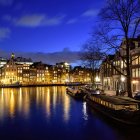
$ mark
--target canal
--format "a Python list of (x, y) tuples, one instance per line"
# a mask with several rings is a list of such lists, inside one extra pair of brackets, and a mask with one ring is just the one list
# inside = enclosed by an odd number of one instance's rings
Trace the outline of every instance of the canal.
[(87, 105), (85, 101), (78, 101), (74, 99), (65, 93), (65, 87), (32, 87), (28, 88), (10, 88), (0, 89), (0, 140), (29, 140), (27, 139), (34, 140), (93, 140), (131, 140), (131, 139), (135, 140), (140, 134), (140, 128), (126, 127), (114, 124), (114, 123), (107, 120), (101, 116)]

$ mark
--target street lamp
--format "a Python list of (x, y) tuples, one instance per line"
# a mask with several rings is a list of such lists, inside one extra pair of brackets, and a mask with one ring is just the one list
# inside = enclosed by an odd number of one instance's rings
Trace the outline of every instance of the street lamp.
[(125, 77), (123, 76), (121, 76), (121, 81), (124, 82), (125, 81)]
[(97, 89), (98, 87), (98, 85), (100, 81), (100, 79), (97, 75), (95, 78), (95, 84), (97, 84)]
[(125, 89), (125, 85), (124, 80), (125, 82), (125, 78), (122, 74), (121, 77), (121, 89), (124, 90)]
[(96, 75), (95, 80), (96, 82), (100, 82), (100, 78), (97, 76)]

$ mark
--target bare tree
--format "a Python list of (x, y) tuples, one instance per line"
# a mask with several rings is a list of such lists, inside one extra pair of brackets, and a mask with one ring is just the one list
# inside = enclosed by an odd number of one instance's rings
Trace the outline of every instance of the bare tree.
[(127, 88), (128, 96), (131, 97), (132, 97), (131, 82), (132, 77), (131, 70), (132, 59), (130, 53), (131, 42), (130, 42), (132, 37), (133, 38), (137, 36), (140, 30), (140, 0), (107, 0), (106, 5), (100, 12), (99, 17), (101, 18), (99, 22), (98, 29), (94, 34), (94, 40), (96, 37), (96, 40), (101, 41), (104, 46), (105, 52), (109, 52), (113, 49), (115, 52), (119, 52), (119, 47), (122, 40), (126, 41), (125, 42), (125, 47), (123, 48), (125, 52), (124, 54), (120, 54), (120, 52), (118, 55), (121, 59), (126, 65), (126, 73), (124, 73), (116, 68), (117, 72), (118, 71), (126, 77), (127, 83)]
[(95, 42), (91, 40), (89, 41), (85, 44), (83, 46), (81, 56), (80, 56), (84, 66), (85, 66), (91, 69), (91, 79), (92, 83), (94, 83), (95, 77), (95, 73), (98, 68), (99, 68), (101, 61), (101, 54), (100, 49), (96, 43), (95, 45)]

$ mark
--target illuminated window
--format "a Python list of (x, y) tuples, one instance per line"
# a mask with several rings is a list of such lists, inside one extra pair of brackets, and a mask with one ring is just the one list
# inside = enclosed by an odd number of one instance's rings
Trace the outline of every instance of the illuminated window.
[(138, 67), (136, 70), (136, 77), (138, 77)]
[(133, 69), (132, 70), (132, 77), (135, 77), (135, 71), (137, 70)]
[(136, 61), (135, 59), (136, 62), (136, 66), (138, 64), (139, 58), (140, 57), (136, 56)]

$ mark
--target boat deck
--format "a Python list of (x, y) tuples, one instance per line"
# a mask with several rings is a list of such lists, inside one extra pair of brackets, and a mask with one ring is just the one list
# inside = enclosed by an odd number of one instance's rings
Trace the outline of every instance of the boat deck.
[(138, 103), (139, 102), (135, 100), (128, 97), (114, 96), (99, 95), (96, 95), (96, 98), (98, 98), (104, 101), (106, 101), (112, 103), (116, 105), (131, 105), (129, 104), (134, 105)]

